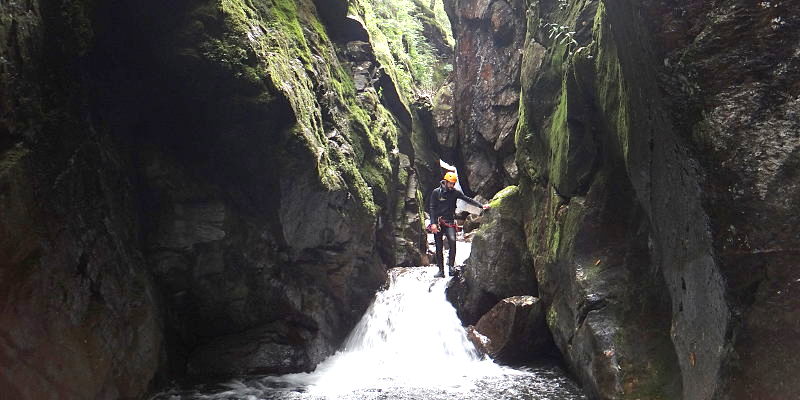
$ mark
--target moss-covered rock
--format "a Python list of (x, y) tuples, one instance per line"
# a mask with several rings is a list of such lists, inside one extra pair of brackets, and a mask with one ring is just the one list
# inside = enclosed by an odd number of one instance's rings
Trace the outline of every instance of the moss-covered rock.
[(138, 398), (148, 390), (159, 367), (163, 341), (157, 304), (158, 296), (138, 244), (142, 226), (137, 218), (136, 191), (123, 153), (103, 131), (104, 125), (92, 116), (83, 64), (97, 36), (90, 18), (95, 10), (91, 1), (49, 2), (30, 1), (0, 3), (0, 208), (0, 333), (3, 339), (0, 357), (3, 373), (0, 379), (0, 393), (10, 398)]
[[(790, 330), (775, 329), (758, 317), (749, 317), (744, 329), (730, 313), (753, 290), (764, 267), (778, 274), (764, 281), (777, 286), (788, 277), (781, 256), (756, 265), (730, 251), (766, 231), (756, 227), (742, 235), (739, 226), (763, 226), (741, 220), (745, 207), (785, 221), (770, 226), (783, 226), (788, 216), (767, 197), (755, 200), (764, 190), (763, 178), (794, 164), (777, 143), (753, 142), (746, 138), (787, 136), (754, 133), (765, 125), (747, 117), (734, 123), (721, 115), (751, 116), (758, 105), (775, 110), (768, 119), (777, 132), (785, 132), (787, 102), (763, 93), (765, 78), (783, 82), (794, 74), (776, 65), (793, 65), (797, 57), (784, 51), (791, 35), (785, 24), (768, 26), (763, 21), (792, 13), (779, 7), (731, 7), (694, 3), (676, 10), (654, 3), (576, 1), (555, 3), (533, 2), (528, 9), (528, 32), (524, 49), (520, 119), (516, 134), (516, 160), (522, 177), (519, 191), (524, 200), (525, 237), (536, 268), (541, 297), (548, 306), (548, 323), (560, 348), (592, 396), (603, 398), (709, 398), (785, 392), (785, 386), (756, 383), (772, 377), (747, 378), (730, 356), (733, 349), (761, 366), (776, 365), (755, 348), (762, 348), (752, 332), (771, 332), (765, 336), (786, 338)], [(780, 192), (784, 199), (795, 199), (794, 178), (788, 178)], [(755, 37), (770, 37), (769, 51), (753, 51)], [(732, 332), (749, 332), (747, 341), (735, 341)], [(771, 308), (756, 299), (752, 311)], [(733, 291), (722, 283), (726, 280), (741, 283)], [(794, 348), (791, 340), (781, 340), (782, 349)], [(783, 319), (792, 313), (773, 309)], [(725, 65), (743, 65), (734, 72)]]
[[(641, 140), (640, 130), (631, 127), (629, 107), (633, 106), (628, 87), (648, 90), (641, 73), (631, 74), (621, 66), (636, 59), (640, 48), (618, 52), (620, 31), (614, 30), (614, 39), (607, 36), (615, 25), (607, 17), (606, 3), (578, 2), (559, 9), (539, 9), (532, 14), (553, 22), (543, 25), (534, 19), (529, 19), (528, 60), (530, 75), (524, 79), (522, 122), (517, 133), (518, 161), (526, 177), (523, 192), (532, 199), (524, 220), (538, 222), (528, 225), (526, 231), (529, 250), (534, 256), (541, 296), (550, 307), (548, 323), (559, 346), (591, 394), (598, 397), (647, 398), (674, 398), (681, 390), (677, 358), (669, 335), (670, 317), (666, 282), (648, 277), (648, 239), (641, 233), (650, 226), (644, 217), (650, 205), (640, 205), (639, 178), (628, 178), (626, 172), (639, 170), (641, 152), (631, 150), (632, 142)], [(647, 345), (623, 338), (647, 337)], [(542, 58), (542, 47), (550, 47)], [(643, 355), (647, 363), (636, 361)], [(637, 35), (631, 29), (624, 34)], [(553, 93), (549, 98), (540, 93)]]
[[(733, 273), (743, 282), (738, 291), (730, 292), (722, 283), (730, 270), (716, 254), (727, 253), (717, 236), (729, 225), (731, 214), (719, 211), (739, 202), (724, 200), (719, 188), (732, 184), (722, 175), (739, 175), (738, 186), (760, 181), (739, 163), (719, 163), (720, 149), (738, 146), (744, 136), (722, 136), (701, 110), (715, 109), (715, 118), (723, 114), (720, 107), (749, 114), (756, 102), (744, 102), (737, 94), (751, 91), (730, 86), (725, 80), (747, 81), (753, 71), (727, 74), (719, 41), (725, 34), (739, 41), (726, 41), (741, 62), (753, 62), (752, 43), (733, 31), (766, 12), (695, 4), (687, 7), (682, 18), (654, 3), (576, 1), (559, 3), (531, 3), (528, 12), (528, 30), (522, 65), (520, 121), (516, 133), (516, 160), (521, 176), (522, 218), (528, 250), (534, 259), (541, 297), (548, 306), (548, 323), (560, 348), (591, 396), (605, 398), (711, 398), (729, 393), (728, 382), (753, 390), (758, 385), (738, 374), (735, 380), (727, 375), (736, 323), (731, 314), (731, 294), (747, 292), (754, 281)], [(791, 64), (794, 57), (782, 52), (778, 43), (792, 35), (776, 26), (771, 54)], [(770, 145), (750, 143), (749, 148), (772, 148), (770, 162), (793, 164)], [(784, 213), (766, 203), (747, 203), (773, 217)], [(711, 107), (699, 88), (707, 88), (721, 103)], [(753, 356), (756, 341), (738, 345), (741, 353)], [(698, 35), (700, 46), (689, 44), (702, 29), (718, 33)], [(770, 99), (782, 116), (787, 103)], [(769, 262), (776, 271), (786, 271), (777, 258)], [(788, 126), (785, 117), (770, 118), (780, 127)], [(750, 25), (766, 36), (766, 27)], [(765, 163), (759, 176), (770, 175)], [(786, 79), (784, 72), (776, 72), (776, 79)], [(705, 153), (716, 145), (715, 157)], [(681, 23), (687, 34), (676, 34)], [(713, 67), (726, 72), (718, 77)]]
[[(210, 177), (205, 183), (179, 189), (189, 198), (181, 199), (174, 192), (189, 176), (183, 161), (165, 171), (148, 166), (156, 175), (149, 175), (159, 204), (172, 204), (153, 222), (159, 226), (207, 224), (201, 219), (189, 219), (168, 209), (189, 207), (186, 203), (221, 204), (220, 228), (225, 235), (193, 244), (189, 251), (169, 245), (171, 234), (153, 236), (153, 259), (166, 283), (174, 270), (209, 271), (191, 284), (167, 285), (168, 292), (188, 291), (191, 301), (172, 301), (179, 317), (169, 325), (192, 327), (176, 334), (191, 349), (189, 371), (196, 374), (221, 375), (247, 372), (232, 362), (238, 347), (247, 342), (239, 336), (258, 337), (264, 354), (294, 352), (291, 363), (255, 356), (261, 365), (249, 364), (252, 372), (286, 372), (310, 369), (336, 348), (382, 281), (384, 265), (418, 264), (424, 244), (413, 162), (413, 147), (401, 149), (411, 134), (407, 107), (386, 101), (380, 95), (381, 88), (395, 87), (394, 81), (377, 78), (395, 64), (380, 65), (380, 41), (334, 42), (328, 34), (328, 26), (348, 17), (331, 13), (321, 20), (313, 1), (289, 2), (210, 1), (188, 10), (188, 20), (176, 33), (177, 49), (168, 49), (167, 68), (175, 73), (188, 67), (197, 80), (178, 84), (188, 96), (177, 99), (186, 108), (229, 109), (231, 100), (247, 109), (249, 113), (210, 114), (203, 125), (210, 127), (202, 143), (223, 154), (200, 164)], [(170, 164), (158, 159), (174, 159), (176, 155), (163, 151), (148, 163)], [(243, 258), (235, 256), (246, 242), (250, 249), (262, 249)], [(197, 101), (192, 93), (215, 93), (218, 99)], [(225, 180), (229, 176), (246, 177), (244, 187)], [(280, 347), (281, 342), (303, 338), (289, 350)], [(237, 90), (219, 91), (219, 82), (226, 82)], [(196, 303), (203, 304), (201, 316), (187, 306)], [(240, 192), (245, 196), (228, 198), (227, 191)], [(266, 325), (283, 318), (286, 326)], [(183, 259), (170, 256), (174, 252), (184, 253)], [(243, 275), (235, 274), (239, 267), (249, 271)], [(242, 224), (243, 220), (263, 221), (255, 224)], [(348, 36), (333, 36), (337, 40), (347, 40)], [(295, 335), (291, 338), (280, 339), (281, 334)], [(232, 360), (210, 364), (213, 359)]]
[(511, 296), (538, 295), (537, 285), (531, 257), (526, 245), (520, 210), (523, 200), (517, 187), (513, 186), (505, 189), (497, 194), (491, 203), (491, 209), (484, 214), (481, 226), (476, 232), (472, 242), (472, 252), (462, 269), (462, 275), (451, 280), (447, 292), (448, 299), (455, 305), (458, 314), (464, 324), (474, 324), (500, 300)]
[[(3, 276), (18, 276), (8, 283), (14, 304), (27, 305), (34, 315), (53, 311), (52, 328), (29, 334), (40, 323), (12, 313), (3, 315), (3, 329), (11, 338), (28, 337), (28, 343), (63, 343), (68, 349), (39, 345), (40, 350), (81, 377), (55, 372), (40, 383), (31, 371), (50, 364), (44, 356), (21, 363), (1, 385), (8, 394), (40, 387), (34, 397), (46, 397), (63, 389), (66, 397), (141, 397), (161, 365), (161, 377), (302, 371), (310, 369), (335, 349), (385, 280), (385, 266), (419, 263), (424, 246), (418, 161), (432, 164), (432, 150), (420, 136), (407, 103), (424, 80), (417, 65), (423, 54), (394, 46), (363, 18), (369, 13), (348, 13), (348, 7), (317, 9), (318, 0), (207, 0), (199, 2), (124, 1), (114, 5), (80, 1), (13, 3), (1, 6), (3, 117), (0, 123), (0, 176), (6, 213), (0, 219), (0, 231), (21, 233), (2, 236)], [(59, 300), (43, 302), (22, 295), (29, 285), (57, 292)], [(429, 10), (408, 16), (431, 23)], [(421, 35), (421, 28), (397, 34)], [(258, 351), (246, 351), (257, 341)], [(61, 331), (62, 342), (51, 338)]]

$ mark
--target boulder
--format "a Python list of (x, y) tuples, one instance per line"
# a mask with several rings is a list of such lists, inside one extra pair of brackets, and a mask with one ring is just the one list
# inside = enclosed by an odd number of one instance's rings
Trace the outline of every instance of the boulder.
[(298, 368), (309, 370), (315, 368), (315, 357), (310, 357), (308, 350), (316, 334), (307, 328), (287, 321), (279, 321), (239, 333), (213, 338), (207, 343), (203, 343), (194, 350), (188, 360), (187, 370), (190, 375), (207, 379), (212, 378), (224, 378), (249, 374), (284, 374), (296, 371)]
[(502, 363), (513, 364), (523, 363), (532, 360), (535, 356), (552, 352), (555, 348), (549, 331), (546, 324), (545, 312), (540, 299), (532, 296), (516, 296), (501, 300), (488, 312), (482, 316), (476, 325), (468, 328), (468, 336), (479, 351)]
[(460, 318), (465, 325), (474, 324), (501, 299), (513, 296), (538, 294), (532, 258), (528, 252), (519, 211), (521, 200), (518, 187), (510, 187), (497, 194), (490, 204), (492, 208), (485, 213), (480, 227), (472, 238), (472, 252), (462, 269), (462, 276), (452, 279), (448, 285), (447, 297), (454, 305)]

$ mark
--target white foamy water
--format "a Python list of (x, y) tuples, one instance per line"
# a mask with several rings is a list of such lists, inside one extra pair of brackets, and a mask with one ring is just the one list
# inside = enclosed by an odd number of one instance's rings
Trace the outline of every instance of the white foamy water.
[(452, 305), (445, 298), (446, 279), (432, 277), (436, 271), (436, 267), (417, 267), (413, 268), (398, 268), (390, 271), (390, 284), (388, 289), (378, 293), (374, 302), (351, 334), (342, 350), (322, 363), (311, 374), (295, 374), (277, 378), (307, 386), (310, 393), (328, 395), (368, 388), (406, 387), (448, 387), (469, 390), (478, 378), (508, 373), (513, 371), (494, 364), (491, 360), (482, 358), (469, 341)]
[[(358, 399), (441, 400), (448, 399), (491, 400), (502, 399), (581, 400), (586, 399), (571, 381), (559, 370), (551, 367), (519, 370), (497, 365), (489, 359), (481, 357), (469, 341), (454, 308), (444, 297), (448, 278), (434, 278), (437, 267), (429, 267), (396, 268), (389, 271), (389, 284), (386, 290), (378, 292), (374, 301), (347, 339), (342, 349), (318, 365), (313, 372), (237, 380), (213, 387), (203, 387), (188, 391), (174, 389), (157, 395), (152, 399), (161, 400), (201, 399), (206, 400), (305, 400), (332, 399), (353, 400)], [(458, 241), (457, 264), (461, 264), (469, 256), (470, 244)]]

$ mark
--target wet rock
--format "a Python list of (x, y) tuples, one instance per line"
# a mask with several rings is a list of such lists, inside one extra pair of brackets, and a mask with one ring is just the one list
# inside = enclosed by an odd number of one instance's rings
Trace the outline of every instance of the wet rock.
[[(678, 245), (667, 231), (682, 232), (693, 239), (682, 248), (701, 264), (708, 237), (702, 224), (687, 226), (704, 219), (697, 192), (692, 185), (672, 186), (679, 181), (689, 182), (690, 176), (675, 177), (662, 163), (680, 163), (680, 146), (668, 122), (664, 121), (651, 70), (642, 65), (643, 43), (627, 42), (621, 38), (640, 36), (644, 25), (626, 24), (623, 33), (617, 25), (634, 11), (627, 5), (604, 6), (603, 4), (565, 5), (566, 13), (542, 7), (532, 9), (532, 14), (559, 21), (556, 27), (539, 27), (526, 44), (525, 64), (529, 74), (523, 78), (523, 101), (525, 120), (521, 121), (517, 154), (522, 196), (526, 198), (526, 239), (535, 264), (541, 299), (548, 305), (547, 320), (555, 342), (591, 397), (612, 398), (621, 396), (679, 398), (688, 380), (681, 381), (679, 359), (681, 351), (675, 344), (671, 280), (678, 264), (691, 262), (666, 249)], [(705, 340), (719, 342), (727, 317), (717, 284), (711, 283), (705, 294), (693, 300), (717, 311), (707, 314), (709, 320), (685, 333), (689, 337), (705, 336)], [(556, 31), (566, 26), (577, 45), (552, 41)], [(661, 200), (668, 192), (673, 204), (683, 204), (679, 209), (672, 208), (669, 218)], [(711, 266), (704, 264), (705, 282), (715, 282), (718, 277)], [(577, 49), (594, 41), (593, 47), (616, 50), (593, 53)], [(720, 357), (719, 346), (708, 354), (709, 360)], [(618, 139), (622, 131), (629, 132), (622, 148)], [(617, 90), (620, 78), (627, 82), (625, 90)], [(563, 54), (570, 62), (553, 62)], [(583, 27), (594, 27), (594, 34)], [(549, 97), (534, 95), (547, 92)], [(619, 105), (626, 104), (624, 113)]]
[(395, 195), (398, 202), (396, 209), (394, 228), (395, 244), (394, 266), (414, 266), (425, 265), (422, 260), (427, 248), (424, 227), (424, 212), (421, 208), (424, 204), (416, 170), (412, 167), (411, 160), (403, 154), (398, 167), (400, 184)]
[(137, 218), (136, 193), (124, 152), (114, 140), (103, 134), (103, 124), (92, 118), (85, 93), (84, 74), (77, 66), (91, 41), (92, 29), (86, 26), (91, 10), (83, 4), (53, 5), (44, 1), (0, 3), (0, 94), (0, 294), (0, 397), (20, 399), (67, 398), (93, 399), (142, 397), (149, 388), (159, 367), (163, 343), (156, 291), (139, 247), (142, 225)]
[(453, 54), (453, 49), (451, 45), (448, 41), (448, 33), (442, 25), (436, 20), (436, 16), (431, 7), (435, 4), (430, 2), (431, 8), (421, 1), (413, 1), (417, 13), (417, 17), (422, 25), (422, 34), (426, 39), (427, 43), (431, 46), (442, 63), (450, 62)]
[(156, 381), (183, 377), (186, 373), (222, 375), (259, 371), (306, 371), (335, 350), (385, 280), (385, 266), (396, 262), (418, 263), (425, 242), (421, 235), (419, 183), (415, 175), (418, 143), (412, 140), (412, 117), (387, 64), (379, 65), (364, 24), (339, 3), (325, 7), (318, 1), (285, 2), (278, 14), (269, 5), (238, 1), (163, 4), (151, 1), (108, 4), (67, 1), (59, 5), (36, 1), (0, 4), (1, 103), (0, 139), (0, 288), (7, 296), (2, 300), (0, 362), (4, 366), (0, 392), (21, 398), (140, 398)]
[(448, 299), (453, 303), (462, 322), (466, 325), (474, 324), (501, 299), (521, 295), (537, 295), (537, 287), (532, 258), (529, 254), (525, 242), (525, 237), (519, 213), (520, 200), (518, 187), (509, 187), (497, 195), (490, 204), (492, 208), (483, 215), (481, 226), (472, 239), (472, 251), (463, 268), (462, 274), (459, 278), (451, 280), (447, 292)]
[(371, 46), (368, 42), (358, 41), (351, 41), (346, 44), (345, 51), (345, 55), (350, 62), (353, 76), (353, 82), (357, 92), (363, 92), (368, 88), (373, 88), (376, 83), (378, 74), (377, 67), (377, 63)]
[(454, 83), (450, 82), (439, 89), (434, 99), (433, 117), (435, 130), (437, 137), (438, 144), (446, 151), (451, 152), (455, 150), (458, 138), (455, 128), (455, 123), (453, 89)]
[(502, 363), (520, 363), (532, 360), (536, 356), (551, 352), (554, 348), (551, 336), (546, 324), (545, 312), (540, 299), (532, 296), (516, 296), (501, 300), (488, 312), (482, 316), (475, 326), (468, 328), (468, 336), (473, 343), (483, 353)]
[(214, 338), (211, 342), (202, 344), (193, 351), (188, 361), (188, 374), (205, 379), (260, 374), (283, 374), (295, 371), (299, 368), (311, 370), (316, 364), (311, 363), (318, 357), (308, 354), (312, 347), (309, 342), (315, 337), (315, 333), (307, 328), (284, 322), (276, 322), (265, 326), (254, 328), (245, 332)]
[(458, 143), (457, 156), (445, 161), (457, 164), (462, 176), (462, 185), (472, 191), (489, 197), (516, 180), (504, 169), (504, 160), (515, 152), (514, 133), (516, 128), (520, 87), (521, 53), (526, 31), (526, 6), (524, 1), (507, 1), (459, 0), (445, 3), (453, 25), (454, 35), (456, 41), (452, 96), (459, 100), (452, 105), (457, 141), (450, 132), (444, 135), (451, 141)]
[[(696, 387), (714, 381), (717, 392), (734, 399), (790, 397), (800, 390), (800, 385), (790, 377), (800, 366), (794, 354), (800, 351), (797, 326), (783, 322), (797, 320), (800, 303), (797, 298), (784, 296), (800, 277), (793, 263), (800, 243), (797, 207), (800, 202), (800, 177), (796, 174), (800, 144), (798, 112), (800, 95), (798, 85), (800, 56), (790, 43), (797, 43), (800, 5), (786, 2), (760, 3), (752, 7), (715, 7), (699, 2), (684, 5), (680, 16), (654, 4), (647, 8), (658, 23), (655, 46), (665, 46), (659, 57), (666, 62), (660, 77), (660, 87), (669, 94), (669, 107), (675, 125), (691, 145), (696, 161), (685, 169), (701, 173), (700, 187), (712, 240), (710, 247), (725, 283), (725, 301), (733, 314), (724, 341), (726, 353), (722, 355), (719, 379), (706, 370), (707, 354), (685, 334), (702, 315), (722, 312), (721, 305), (706, 314), (695, 307), (694, 300), (705, 286), (702, 275), (682, 274), (673, 278), (681, 296), (673, 301), (673, 307), (684, 308), (676, 328), (682, 368), (703, 374), (686, 374), (684, 379)], [(675, 31), (668, 29), (677, 26), (688, 27)], [(678, 63), (679, 54), (689, 55)]]
[(370, 43), (365, 41), (351, 41), (346, 43), (345, 52), (346, 57), (350, 61), (356, 62), (371, 61), (375, 61), (375, 56), (372, 47)]
[(476, 230), (481, 226), (483, 220), (482, 216), (477, 216), (473, 214), (469, 214), (466, 218), (464, 222), (463, 227), (465, 235), (472, 233)]
[[(520, 176), (526, 242), (534, 257), (541, 299), (548, 307), (548, 324), (561, 351), (591, 397), (742, 398), (770, 395), (780, 399), (797, 388), (787, 386), (794, 362), (764, 349), (777, 345), (785, 355), (796, 353), (796, 329), (774, 321), (792, 319), (791, 300), (776, 301), (796, 277), (785, 268), (796, 239), (795, 218), (784, 209), (797, 198), (796, 174), (784, 173), (794, 167), (795, 140), (785, 133), (794, 125), (795, 88), (797, 53), (787, 50), (797, 35), (769, 22), (797, 14), (793, 4), (726, 7), (697, 1), (676, 8), (650, 1), (639, 4), (617, 2), (552, 5), (535, 4), (529, 10), (529, 33), (524, 52), (522, 83), (523, 118), (519, 125), (516, 160)], [(772, 96), (766, 88), (774, 84), (792, 92), (785, 96)]]
[(411, 138), (414, 150), (414, 167), (421, 191), (423, 196), (424, 204), (427, 204), (427, 197), (432, 189), (438, 186), (441, 178), (440, 156), (439, 152), (445, 151), (437, 142), (438, 129), (435, 125), (434, 106), (426, 98), (421, 98), (412, 104), (412, 111), (414, 127), (411, 134)]

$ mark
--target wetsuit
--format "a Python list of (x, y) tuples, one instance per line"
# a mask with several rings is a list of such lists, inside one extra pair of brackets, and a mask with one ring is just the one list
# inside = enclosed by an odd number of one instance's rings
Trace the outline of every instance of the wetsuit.
[(471, 198), (465, 195), (459, 190), (454, 188), (450, 190), (446, 189), (443, 182), (440, 187), (433, 190), (430, 199), (429, 210), (430, 220), (432, 224), (438, 224), (439, 229), (439, 233), (434, 235), (436, 246), (436, 254), (437, 262), (440, 272), (444, 271), (443, 242), (443, 236), (447, 237), (449, 247), (448, 262), (449, 269), (454, 267), (456, 252), (456, 229), (453, 227), (446, 227), (439, 224), (439, 216), (448, 224), (455, 224), (455, 219), (456, 201), (460, 199), (477, 207), (482, 207), (482, 204)]

